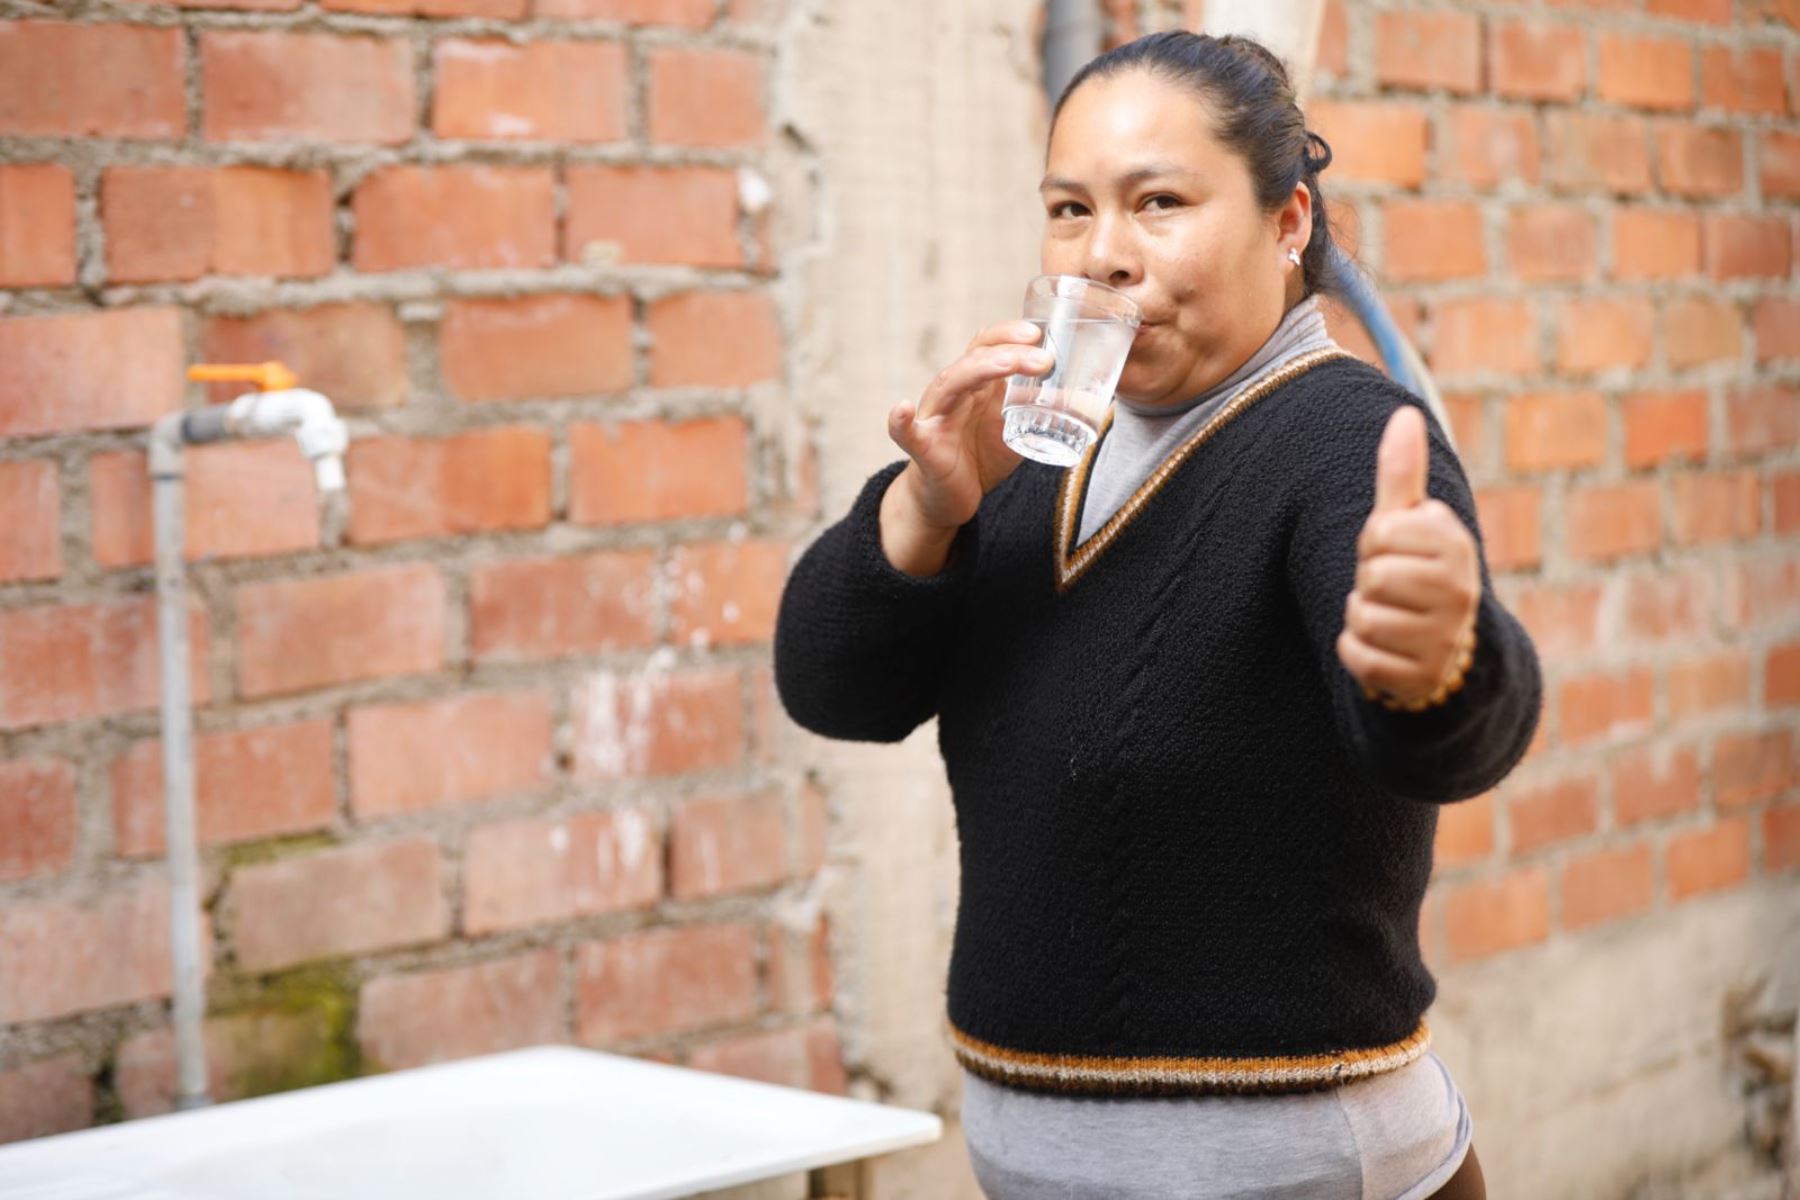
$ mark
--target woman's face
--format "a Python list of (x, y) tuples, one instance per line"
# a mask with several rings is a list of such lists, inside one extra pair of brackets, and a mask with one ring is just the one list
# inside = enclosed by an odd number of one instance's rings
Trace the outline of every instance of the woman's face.
[(1196, 93), (1143, 70), (1089, 80), (1067, 99), (1052, 131), (1042, 195), (1047, 215), (1041, 254), (1043, 272), (1084, 276), (1124, 291), (1141, 305), (1143, 321), (1117, 389), (1119, 394), (1139, 404), (1178, 403), (1204, 391), (1236, 370), (1263, 344), (1302, 291), (1301, 270), (1286, 258), (1290, 247), (1303, 252), (1311, 233), (1310, 194), (1302, 183), (1279, 212), (1269, 214), (1260, 207), (1246, 161), (1215, 138), (1211, 114)]

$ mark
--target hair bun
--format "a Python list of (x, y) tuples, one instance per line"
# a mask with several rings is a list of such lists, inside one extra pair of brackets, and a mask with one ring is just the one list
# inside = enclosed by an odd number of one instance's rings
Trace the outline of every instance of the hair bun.
[(1328, 142), (1315, 132), (1307, 131), (1304, 164), (1307, 174), (1317, 174), (1322, 172), (1333, 162), (1333, 152)]

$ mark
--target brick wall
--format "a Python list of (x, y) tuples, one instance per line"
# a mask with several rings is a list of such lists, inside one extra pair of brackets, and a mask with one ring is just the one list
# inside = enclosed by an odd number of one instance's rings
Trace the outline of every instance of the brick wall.
[(188, 501), (199, 808), (211, 957), (209, 1041), (217, 1095), (233, 1096), (543, 1041), (571, 1041), (828, 1090), (844, 1090), (822, 918), (806, 897), (823, 858), (824, 802), (776, 762), (768, 638), (789, 552), (817, 509), (810, 462), (767, 428), (787, 367), (771, 222), (739, 201), (772, 147), (773, 6), (750, 0), (247, 0), (39, 4), (0, 0), (0, 685), (0, 1141), (166, 1109), (173, 1080), (150, 526), (145, 429), (158, 415), (231, 396), (183, 384), (187, 362), (281, 358), (351, 418), (348, 503), (322, 512), (307, 465), (291, 443), (230, 444), (191, 452)]

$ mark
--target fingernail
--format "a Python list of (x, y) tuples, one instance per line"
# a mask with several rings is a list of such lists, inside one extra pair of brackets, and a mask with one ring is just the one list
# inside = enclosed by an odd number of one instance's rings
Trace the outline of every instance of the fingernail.
[(1047, 350), (1038, 349), (1027, 352), (1024, 357), (1027, 364), (1037, 368), (1043, 368), (1051, 366), (1054, 361), (1054, 356)]
[(1041, 337), (1042, 333), (1041, 327), (1031, 322), (1021, 322), (1017, 328), (1022, 337), (1035, 341)]

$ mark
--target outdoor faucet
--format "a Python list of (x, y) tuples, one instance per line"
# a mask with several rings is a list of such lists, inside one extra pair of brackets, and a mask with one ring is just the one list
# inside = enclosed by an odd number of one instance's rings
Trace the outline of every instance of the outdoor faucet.
[(294, 433), (302, 453), (313, 463), (320, 494), (340, 492), (346, 485), (342, 458), (348, 443), (347, 430), (325, 395), (297, 387), (298, 379), (280, 362), (243, 365), (201, 365), (189, 368), (188, 379), (198, 382), (248, 382), (257, 386), (228, 404), (174, 413), (157, 420), (151, 435), (149, 462), (153, 488), (165, 811), (170, 882), (173, 1018), (178, 1075), (174, 1106), (180, 1111), (210, 1105), (202, 1031), (205, 1008), (201, 930), (185, 548), (184, 493), (186, 445)]

